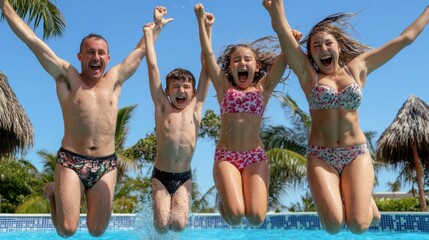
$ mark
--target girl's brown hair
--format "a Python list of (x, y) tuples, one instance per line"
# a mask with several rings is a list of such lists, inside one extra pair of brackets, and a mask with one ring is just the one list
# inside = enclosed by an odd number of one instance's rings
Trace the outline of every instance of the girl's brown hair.
[(256, 85), (262, 77), (264, 77), (270, 70), (275, 61), (278, 57), (276, 53), (280, 51), (280, 46), (276, 37), (270, 36), (266, 36), (248, 44), (232, 44), (227, 46), (224, 50), (222, 54), (218, 57), (217, 62), (220, 66), (221, 70), (227, 78), (230, 83), (234, 86), (234, 81), (229, 69), (230, 64), (231, 60), (231, 55), (239, 48), (246, 48), (250, 49), (253, 53), (257, 63), (260, 65), (260, 71), (256, 72), (253, 81), (253, 85)]
[(312, 27), (309, 33), (300, 43), (302, 45), (306, 44), (307, 55), (308, 57), (315, 67), (317, 69), (312, 58), (310, 48), (311, 39), (314, 34), (322, 31), (332, 35), (336, 39), (340, 46), (341, 50), (339, 58), (339, 64), (343, 66), (348, 64), (351, 61), (357, 56), (371, 49), (372, 48), (358, 41), (353, 38), (347, 33), (347, 29), (352, 29), (352, 27), (347, 20), (352, 18), (358, 14), (356, 13), (337, 13), (327, 17)]

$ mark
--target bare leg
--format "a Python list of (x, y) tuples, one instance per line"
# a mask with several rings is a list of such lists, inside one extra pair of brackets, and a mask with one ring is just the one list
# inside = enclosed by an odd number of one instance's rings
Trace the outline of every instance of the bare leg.
[(340, 179), (338, 173), (332, 166), (312, 155), (307, 155), (307, 169), (308, 179), (313, 198), (321, 221), (326, 231), (331, 234), (337, 233), (343, 228), (345, 219), (342, 200), (340, 190)]
[(72, 170), (57, 163), (55, 171), (55, 188), (53, 183), (48, 183), (45, 187), (45, 195), (49, 197), (53, 225), (55, 226), (58, 234), (64, 237), (69, 237), (74, 234), (78, 226), (80, 218), (80, 204), (83, 193), (83, 185), (76, 173)]
[(56, 224), (57, 222), (56, 217), (56, 213), (55, 194), (55, 184), (54, 182), (50, 182), (46, 184), (44, 188), (44, 197), (49, 201), (50, 205), (50, 209), (52, 222), (55, 228), (57, 228)]
[(170, 227), (170, 219), (171, 197), (169, 193), (161, 182), (157, 179), (153, 178), (152, 181), (153, 208), (154, 212), (154, 225), (157, 232), (161, 234), (168, 232)]
[(243, 216), (244, 216), (244, 204), (243, 195), (241, 174), (239, 170), (234, 166), (230, 163), (226, 161), (215, 161), (213, 171), (215, 184), (219, 195), (220, 201), (222, 202), (221, 207), (219, 210), (224, 220), (230, 225), (234, 226), (240, 224)]
[(245, 213), (248, 220), (250, 224), (257, 226), (261, 225), (264, 222), (268, 206), (268, 196), (269, 174), (268, 164), (267, 161), (262, 161), (253, 164), (244, 169), (242, 174), (243, 178), (243, 187), (245, 206)]
[(351, 162), (343, 171), (341, 178), (341, 186), (343, 194), (346, 212), (346, 222), (351, 232), (359, 234), (365, 232), (373, 222), (377, 222), (380, 218), (380, 214), (372, 197), (372, 191), (374, 183), (374, 172), (371, 158), (369, 153), (360, 156)]
[(190, 200), (191, 194), (192, 184), (192, 180), (187, 180), (183, 185), (178, 188), (176, 192), (173, 196), (172, 199), (170, 215), (170, 225), (172, 230), (177, 232), (181, 232), (185, 229), (189, 213)]
[(117, 171), (116, 169), (105, 174), (95, 185), (90, 188), (86, 190), (86, 198), (88, 207), (87, 220), (87, 226), (90, 234), (96, 237), (101, 236), (105, 231), (109, 223), (112, 210), (114, 191), (116, 181)]

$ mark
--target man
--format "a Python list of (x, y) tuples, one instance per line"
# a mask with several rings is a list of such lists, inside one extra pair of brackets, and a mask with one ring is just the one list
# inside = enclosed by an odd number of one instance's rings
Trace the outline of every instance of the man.
[[(86, 224), (91, 235), (96, 236), (102, 235), (107, 227), (111, 214), (114, 189), (116, 178), (115, 131), (116, 126), (118, 102), (122, 84), (134, 74), (145, 54), (145, 45), (143, 37), (135, 49), (119, 64), (105, 72), (110, 59), (108, 45), (104, 38), (99, 35), (91, 34), (85, 37), (82, 41), (78, 58), (81, 63), (81, 73), (68, 62), (58, 57), (29, 27), (16, 13), (7, 0), (0, 0), (0, 8), (10, 27), (15, 33), (33, 52), (42, 66), (55, 79), (57, 95), (62, 109), (64, 124), (64, 134), (61, 147), (58, 153), (55, 175), (55, 183), (48, 183), (45, 188), (45, 195), (50, 202), (52, 221), (59, 235), (68, 237), (74, 234), (79, 224), (80, 204), (82, 197), (86, 197), (88, 208)], [(154, 20), (157, 26), (155, 33), (157, 37), (162, 27), (174, 19), (162, 19), (168, 11), (163, 7), (156, 7), (154, 11)]]

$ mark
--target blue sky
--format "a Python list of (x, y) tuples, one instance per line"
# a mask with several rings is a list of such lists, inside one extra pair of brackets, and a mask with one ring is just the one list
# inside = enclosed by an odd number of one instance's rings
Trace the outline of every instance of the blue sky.
[[(142, 27), (145, 23), (152, 21), (153, 8), (158, 5), (167, 6), (168, 16), (176, 19), (165, 27), (159, 37), (156, 46), (160, 70), (163, 79), (168, 72), (177, 67), (187, 68), (196, 75), (200, 72), (200, 48), (196, 20), (193, 10), (194, 4), (202, 2), (207, 12), (212, 12), (216, 17), (213, 29), (213, 48), (217, 57), (225, 45), (235, 43), (250, 42), (266, 35), (274, 35), (269, 16), (261, 4), (262, 0), (208, 0), (204, 1), (164, 0), (157, 1), (113, 0), (77, 0), (71, 1), (57, 0), (56, 4), (65, 16), (66, 28), (63, 37), (50, 39), (46, 42), (58, 56), (68, 61), (80, 70), (80, 62), (76, 59), (82, 37), (92, 32), (103, 35), (109, 43), (111, 56), (110, 67), (119, 63), (133, 50), (143, 34)], [(42, 150), (56, 152), (60, 146), (63, 130), (63, 124), (60, 107), (56, 95), (54, 81), (41, 67), (32, 53), (13, 33), (5, 22), (0, 22), (0, 70), (9, 77), (9, 82), (27, 113), (35, 129), (35, 145), (26, 156), (41, 170), (41, 159), (35, 152)], [(399, 109), (410, 95), (415, 95), (429, 104), (428, 60), (429, 50), (427, 43), (429, 38), (429, 31), (425, 30), (414, 43), (406, 48), (387, 63), (369, 76), (364, 91), (364, 100), (359, 109), (361, 127), (365, 131), (376, 131), (378, 138), (394, 119)], [(377, 48), (397, 36), (422, 12), (427, 5), (426, 1), (410, 0), (405, 5), (402, 1), (380, 0), (363, 0), (359, 1), (343, 0), (317, 1), (301, 0), (299, 1), (285, 1), (286, 14), (292, 27), (296, 28), (306, 35), (313, 24), (331, 14), (339, 12), (357, 12), (363, 10), (352, 22), (355, 29), (354, 36), (364, 43)], [(119, 103), (119, 107), (137, 104), (137, 108), (131, 122), (130, 134), (126, 145), (131, 146), (154, 129), (154, 112), (148, 86), (146, 62), (143, 61), (136, 73), (124, 85)], [(198, 142), (192, 165), (196, 172), (196, 179), (202, 193), (213, 185), (212, 172), (213, 157), (215, 145), (213, 141), (203, 139)], [(276, 90), (290, 94), (302, 109), (308, 111), (308, 105), (294, 75), (293, 73), (285, 85), (279, 85)], [(268, 124), (277, 125), (287, 123), (287, 117), (276, 98), (272, 98), (269, 103), (265, 115)], [(374, 190), (379, 191), (388, 191), (387, 182), (395, 180), (396, 172), (385, 170), (379, 173), (379, 184)], [(203, 112), (209, 109), (219, 112), (214, 89), (211, 87)], [(290, 190), (284, 198), (285, 203), (296, 201), (303, 192)], [(38, 36), (42, 36), (41, 31), (37, 29)]]

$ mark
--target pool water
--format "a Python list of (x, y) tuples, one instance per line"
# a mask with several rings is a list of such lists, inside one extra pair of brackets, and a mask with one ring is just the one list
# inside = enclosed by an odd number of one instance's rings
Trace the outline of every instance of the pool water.
[[(180, 239), (199, 240), (224, 240), (235, 239), (258, 240), (272, 240), (289, 239), (298, 240), (302, 239), (309, 240), (318, 240), (322, 239), (325, 240), (344, 239), (351, 240), (355, 239), (360, 240), (371, 239), (384, 240), (382, 239), (397, 240), (409, 239), (411, 240), (420, 239), (429, 239), (429, 233), (405, 232), (374, 232), (370, 231), (360, 235), (355, 235), (346, 230), (334, 235), (330, 235), (322, 230), (271, 230), (249, 229), (210, 229), (200, 230), (188, 229), (181, 233), (171, 233), (164, 235), (153, 234), (153, 233), (148, 234), (132, 230), (108, 231), (98, 239), (103, 240), (132, 239), (149, 239), (172, 240)], [(21, 231), (17, 232), (6, 232), (0, 233), (0, 240), (22, 239), (26, 240), (41, 239), (64, 239), (57, 235), (55, 231)], [(77, 231), (75, 235), (68, 239), (96, 239), (89, 235), (88, 231)]]

